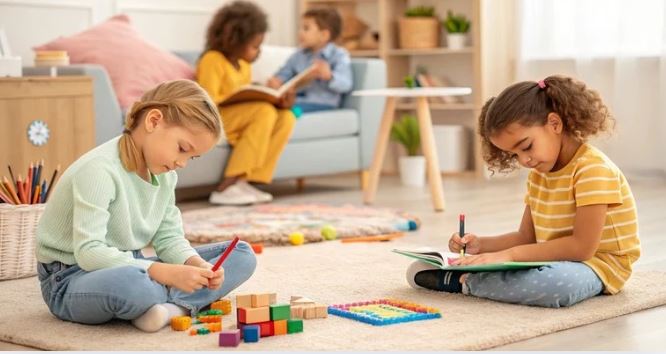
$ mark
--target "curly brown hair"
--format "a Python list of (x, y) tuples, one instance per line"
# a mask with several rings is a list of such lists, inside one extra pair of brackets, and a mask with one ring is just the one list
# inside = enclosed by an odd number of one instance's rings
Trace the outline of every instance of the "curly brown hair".
[(310, 18), (314, 20), (320, 30), (328, 30), (330, 34), (329, 42), (333, 42), (340, 36), (342, 27), (342, 21), (341, 17), (336, 9), (332, 8), (314, 8), (305, 12), (302, 17), (305, 18)]
[(267, 32), (268, 28), (268, 24), (266, 14), (256, 5), (250, 2), (244, 1), (235, 1), (220, 8), (214, 16), (207, 29), (205, 51), (212, 50), (216, 50), (224, 54), (225, 56), (234, 55), (243, 49), (255, 36)]
[(496, 97), (490, 98), (483, 106), (478, 121), (478, 130), (481, 140), (483, 158), (488, 165), (488, 169), (493, 172), (509, 172), (517, 167), (517, 160), (515, 154), (500, 149), (490, 142), (490, 138), (511, 124), (516, 122), (525, 126), (546, 125), (548, 113), (555, 112), (562, 118), (564, 131), (576, 140), (583, 142), (588, 138), (604, 132), (612, 132), (615, 122), (608, 108), (603, 102), (598, 92), (587, 87), (584, 83), (569, 77), (556, 75), (550, 76), (543, 80), (543, 85), (533, 81), (525, 81), (514, 84), (505, 89)]

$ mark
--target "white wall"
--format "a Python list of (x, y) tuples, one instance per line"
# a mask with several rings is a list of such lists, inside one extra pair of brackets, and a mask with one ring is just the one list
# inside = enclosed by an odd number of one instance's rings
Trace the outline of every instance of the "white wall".
[[(79, 32), (116, 14), (124, 13), (129, 15), (133, 24), (145, 39), (163, 48), (171, 50), (195, 50), (203, 48), (206, 27), (215, 10), (232, 0), (0, 0), (0, 28), (4, 28), (13, 54), (23, 57), (23, 65), (31, 65), (34, 57), (31, 48), (61, 36), (66, 36)], [(265, 43), (277, 45), (295, 45), (298, 14), (297, 0), (253, 0), (268, 13), (270, 29)]]

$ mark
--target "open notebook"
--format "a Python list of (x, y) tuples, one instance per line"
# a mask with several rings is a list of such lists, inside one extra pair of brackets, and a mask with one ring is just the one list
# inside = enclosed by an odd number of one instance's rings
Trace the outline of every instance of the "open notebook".
[(245, 85), (229, 95), (225, 100), (219, 103), (220, 106), (230, 105), (231, 104), (250, 101), (264, 101), (276, 105), (280, 100), (284, 94), (292, 88), (297, 89), (306, 85), (311, 81), (308, 76), (316, 67), (311, 66), (286, 82), (276, 90), (267, 86), (257, 85)]
[(552, 262), (510, 262), (486, 264), (459, 266), (450, 265), (453, 261), (461, 256), (455, 253), (439, 251), (431, 248), (419, 248), (414, 250), (396, 249), (391, 250), (394, 252), (432, 265), (441, 269), (454, 270), (461, 270), (473, 272), (500, 271), (525, 269), (539, 267), (548, 264)]

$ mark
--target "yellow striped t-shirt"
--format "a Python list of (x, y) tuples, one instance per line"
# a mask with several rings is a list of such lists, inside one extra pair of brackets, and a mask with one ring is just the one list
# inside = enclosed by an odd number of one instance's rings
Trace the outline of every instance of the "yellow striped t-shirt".
[(574, 219), (577, 207), (599, 204), (607, 204), (608, 208), (600, 242), (595, 255), (584, 263), (591, 267), (606, 286), (604, 292), (608, 294), (615, 294), (619, 292), (632, 273), (632, 264), (640, 257), (640, 247), (635, 200), (625, 177), (616, 165), (602, 152), (588, 144), (582, 144), (570, 162), (563, 168), (555, 172), (545, 173), (532, 170), (529, 175), (527, 183), (528, 192), (524, 201), (530, 207), (537, 242), (544, 242), (573, 234)]

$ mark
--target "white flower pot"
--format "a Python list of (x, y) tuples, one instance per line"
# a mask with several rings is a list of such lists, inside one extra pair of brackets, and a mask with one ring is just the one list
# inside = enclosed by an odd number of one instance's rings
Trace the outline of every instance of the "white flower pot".
[(466, 44), (467, 35), (464, 33), (449, 33), (451, 34), (447, 34), (447, 46), (449, 49), (456, 50), (460, 50), (464, 48)]
[(424, 186), (425, 182), (425, 156), (402, 156), (399, 160), (400, 175), (402, 184), (406, 186), (413, 186), (420, 187)]

